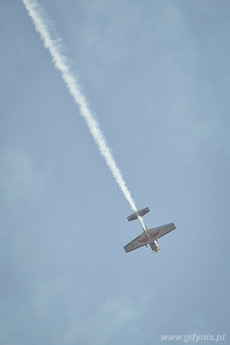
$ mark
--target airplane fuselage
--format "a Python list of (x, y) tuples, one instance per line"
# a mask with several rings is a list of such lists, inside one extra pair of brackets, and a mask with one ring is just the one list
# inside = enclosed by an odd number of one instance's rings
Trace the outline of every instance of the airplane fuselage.
[(158, 240), (155, 240), (149, 244), (152, 250), (152, 251), (157, 253), (159, 250), (160, 249), (158, 244), (157, 241)]
[[(149, 234), (148, 229), (145, 223), (144, 222), (143, 218), (139, 215), (138, 214), (137, 218), (139, 221), (146, 235), (148, 240), (151, 239), (151, 235)], [(153, 242), (149, 243), (150, 248), (151, 246), (152, 251), (157, 253), (159, 250), (160, 249), (158, 244), (157, 242), (159, 241), (155, 240)]]

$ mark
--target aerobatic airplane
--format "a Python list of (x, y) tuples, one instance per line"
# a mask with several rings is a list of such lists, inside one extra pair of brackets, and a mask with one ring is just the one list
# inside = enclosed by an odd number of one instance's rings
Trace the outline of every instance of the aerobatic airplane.
[(159, 249), (158, 240), (159, 238), (165, 235), (176, 228), (174, 224), (175, 223), (171, 223), (164, 225), (156, 227), (157, 228), (148, 229), (144, 222), (142, 217), (147, 213), (150, 211), (148, 207), (145, 208), (140, 210), (134, 213), (127, 217), (128, 221), (132, 221), (133, 220), (138, 219), (143, 229), (143, 233), (126, 245), (124, 247), (125, 252), (127, 253), (131, 251), (141, 247), (145, 245), (147, 247), (148, 243), (149, 244), (152, 250), (152, 251), (157, 253), (160, 248)]

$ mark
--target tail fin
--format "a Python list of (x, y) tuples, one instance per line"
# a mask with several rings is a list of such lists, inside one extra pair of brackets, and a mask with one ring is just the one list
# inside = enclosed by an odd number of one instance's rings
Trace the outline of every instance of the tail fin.
[(131, 221), (137, 219), (137, 218), (140, 214), (141, 218), (143, 216), (150, 211), (148, 207), (144, 208), (135, 212), (129, 216), (127, 217), (128, 221)]

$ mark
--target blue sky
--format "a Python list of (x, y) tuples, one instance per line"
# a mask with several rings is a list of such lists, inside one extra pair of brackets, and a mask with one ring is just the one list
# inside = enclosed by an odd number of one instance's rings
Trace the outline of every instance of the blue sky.
[(226, 334), (224, 343), (229, 341), (229, 237), (230, 167), (229, 110), (230, 64), (229, 21), (230, 7), (228, 1), (136, 1), (72, 1), (39, 1), (53, 24), (53, 32), (62, 38), (66, 54), (70, 60), (92, 112), (97, 119), (138, 208), (149, 207), (151, 211), (145, 218), (146, 224), (153, 227), (173, 221), (178, 229), (159, 240), (161, 249), (158, 254), (150, 255), (151, 251), (145, 248), (126, 254), (119, 242), (126, 244), (141, 232), (140, 224), (128, 223), (126, 218), (132, 211), (107, 167), (84, 121), (42, 42), (22, 2), (2, 0), (0, 6), (1, 72), (0, 163), (0, 273), (0, 339), (2, 344), (124, 344), (160, 344), (162, 334)]

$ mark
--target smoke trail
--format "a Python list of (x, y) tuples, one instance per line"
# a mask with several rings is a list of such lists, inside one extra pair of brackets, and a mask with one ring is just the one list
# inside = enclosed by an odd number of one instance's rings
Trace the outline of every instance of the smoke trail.
[(50, 27), (47, 23), (43, 14), (41, 14), (41, 10), (35, 0), (22, 0), (34, 24), (36, 30), (40, 35), (44, 43), (45, 48), (47, 48), (51, 54), (54, 65), (61, 73), (62, 77), (65, 82), (70, 93), (79, 107), (80, 113), (85, 119), (91, 133), (99, 148), (99, 149), (119, 186), (130, 205), (133, 211), (137, 211), (137, 209), (129, 191), (112, 155), (104, 137), (96, 121), (92, 115), (83, 93), (82, 93), (77, 79), (71, 71), (69, 65), (68, 59), (61, 51), (61, 39), (54, 39), (51, 34)]

